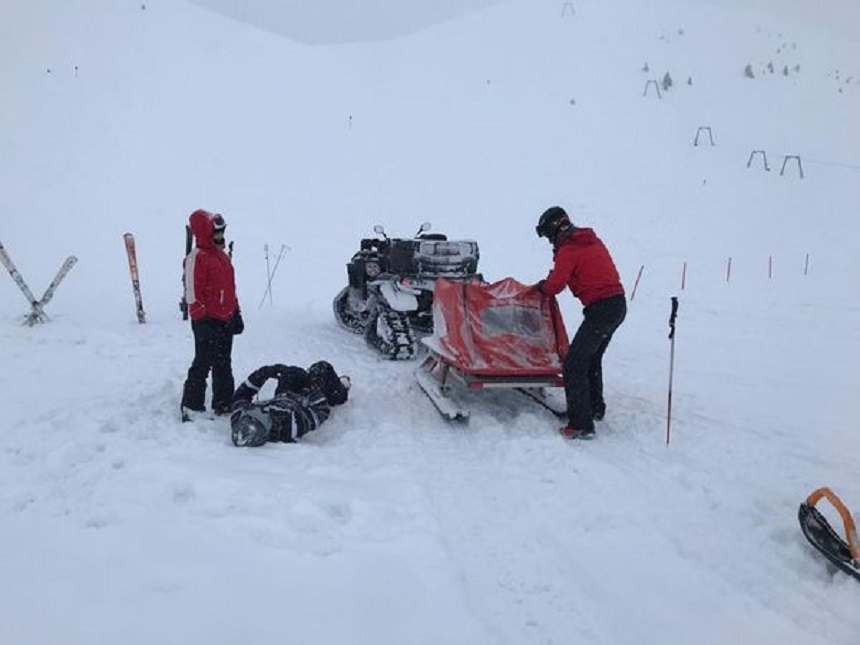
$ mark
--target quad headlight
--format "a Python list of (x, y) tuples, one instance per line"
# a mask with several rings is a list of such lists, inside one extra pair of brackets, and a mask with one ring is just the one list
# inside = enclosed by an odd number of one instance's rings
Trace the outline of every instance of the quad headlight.
[(378, 262), (371, 261), (365, 264), (365, 271), (367, 276), (371, 278), (377, 277), (381, 272), (381, 268)]

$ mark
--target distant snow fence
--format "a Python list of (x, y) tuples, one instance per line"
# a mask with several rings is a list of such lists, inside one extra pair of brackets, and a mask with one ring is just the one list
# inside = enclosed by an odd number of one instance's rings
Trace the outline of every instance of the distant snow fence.
[[(802, 162), (800, 155), (788, 154), (790, 155), (784, 155), (780, 172), (780, 176), (784, 176), (786, 169), (790, 161), (794, 161), (798, 170), (800, 180), (805, 178)], [(754, 160), (757, 156), (761, 156), (764, 170), (769, 171), (771, 170), (768, 164), (766, 152), (763, 150), (752, 150), (747, 163), (747, 168), (750, 168)]]
[(699, 146), (699, 138), (703, 133), (707, 133), (710, 146), (715, 146), (712, 130), (710, 126), (699, 126), (695, 135), (693, 143), (694, 148)]
[[(785, 176), (786, 170), (796, 164), (799, 178), (804, 180), (805, 176), (801, 156), (797, 154), (784, 154), (779, 176)], [(762, 149), (755, 149), (750, 152), (746, 166), (747, 169), (751, 168), (757, 159), (761, 158), (761, 168), (768, 172), (771, 171), (766, 151)], [(710, 126), (699, 126), (693, 138), (693, 146), (698, 148), (701, 137), (704, 141), (703, 135), (707, 134), (707, 140), (710, 146), (715, 146), (712, 129)], [(789, 163), (794, 161), (794, 165)]]
[[(779, 175), (785, 178), (787, 171), (791, 176), (793, 168), (797, 169), (797, 176), (801, 180), (805, 179), (805, 165), (811, 164), (854, 171), (860, 171), (860, 164), (850, 162), (802, 157), (798, 154), (786, 154), (778, 153), (777, 157), (782, 156), (782, 162)], [(761, 149), (754, 149), (749, 152), (746, 168), (759, 167), (769, 172), (771, 168), (766, 150)], [(712, 128), (706, 124), (698, 127), (693, 137), (693, 146), (698, 148), (700, 140), (708, 142), (712, 148), (715, 144)], [(723, 134), (720, 139), (723, 146), (727, 145), (731, 148), (748, 150), (747, 144), (733, 140)], [(660, 86), (655, 80), (651, 80), (646, 83), (644, 95), (647, 95), (650, 84), (655, 84), (655, 91), (660, 95)], [(708, 135), (706, 140), (703, 135)]]
[[(646, 266), (645, 264), (641, 264), (637, 271), (630, 297), (630, 302), (634, 301)], [(688, 271), (688, 261), (684, 260), (681, 265), (680, 272), (680, 290), (685, 292), (687, 283)], [(773, 280), (774, 276), (775, 260), (773, 254), (768, 254), (766, 262), (766, 272), (768, 280)], [(725, 269), (724, 274), (726, 283), (730, 285), (732, 278), (733, 260), (733, 256), (728, 256), (725, 263)], [(802, 272), (802, 276), (808, 276), (810, 271), (810, 253), (806, 252), (804, 258)]]
[(660, 86), (657, 80), (651, 79), (646, 82), (643, 93), (643, 97), (647, 97), (648, 93), (650, 87), (653, 86), (656, 91), (657, 98), (662, 100), (662, 96)]
[(800, 156), (798, 155), (785, 155), (780, 173), (781, 176), (784, 176), (785, 171), (787, 163), (791, 160), (795, 160), (796, 161), (800, 179), (804, 179), (804, 173)]
[(761, 156), (763, 163), (763, 169), (769, 172), (771, 170), (768, 164), (767, 155), (764, 150), (753, 150), (750, 154), (746, 167), (750, 168), (754, 160), (757, 156)]

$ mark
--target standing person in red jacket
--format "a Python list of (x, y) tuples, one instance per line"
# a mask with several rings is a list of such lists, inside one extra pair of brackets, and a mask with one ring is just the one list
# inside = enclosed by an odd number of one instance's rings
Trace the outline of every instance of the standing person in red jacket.
[(591, 228), (576, 228), (563, 208), (555, 206), (548, 209), (541, 215), (536, 230), (539, 237), (546, 237), (554, 247), (554, 266), (546, 279), (539, 282), (535, 287), (545, 295), (555, 296), (567, 286), (583, 305), (583, 321), (572, 340), (563, 368), (567, 406), (568, 424), (559, 430), (563, 436), (570, 439), (590, 439), (595, 435), (594, 421), (604, 418), (606, 407), (603, 394), (602, 358), (614, 333), (626, 316), (626, 300), (617, 269), (606, 247)]
[(231, 359), (233, 335), (242, 333), (244, 326), (236, 294), (234, 272), (230, 258), (224, 251), (226, 222), (220, 214), (213, 214), (204, 210), (196, 210), (190, 215), (189, 222), (197, 244), (184, 261), (184, 278), (186, 298), (195, 344), (195, 354), (184, 385), (181, 407), (182, 421), (192, 420), (195, 412), (205, 411), (206, 382), (210, 369), (212, 373), (212, 409), (217, 414), (229, 414), (234, 388)]

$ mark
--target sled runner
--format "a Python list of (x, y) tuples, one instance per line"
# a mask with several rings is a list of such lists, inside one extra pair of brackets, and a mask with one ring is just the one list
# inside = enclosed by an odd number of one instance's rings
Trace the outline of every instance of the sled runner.
[(433, 297), (433, 334), (420, 340), (429, 352), (415, 373), (418, 383), (443, 416), (450, 420), (467, 420), (470, 413), (459, 396), (461, 389), (516, 388), (556, 414), (564, 414), (564, 403), (557, 402), (545, 388), (563, 387), (562, 366), (568, 347), (568, 339), (561, 314), (555, 298), (546, 296), (510, 278), (491, 284), (447, 280), (442, 277), (436, 281)]
[[(828, 488), (824, 487), (812, 492), (804, 503), (799, 506), (798, 517), (801, 528), (808, 541), (834, 565), (845, 572), (860, 580), (860, 545), (858, 541), (856, 527), (850, 512), (840, 499)], [(841, 538), (815, 506), (822, 498), (826, 498), (838, 512), (843, 522), (846, 539)]]

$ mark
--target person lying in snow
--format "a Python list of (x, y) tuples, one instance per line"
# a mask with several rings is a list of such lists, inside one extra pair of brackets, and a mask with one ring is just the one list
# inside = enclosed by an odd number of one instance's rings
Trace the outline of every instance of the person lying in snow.
[[(340, 405), (346, 402), (351, 384), (348, 376), (338, 376), (332, 365), (325, 361), (318, 361), (305, 370), (300, 367), (278, 364), (264, 366), (254, 371), (237, 389), (233, 397), (231, 407), (231, 434), (233, 444), (238, 447), (258, 447), (269, 441), (294, 442), (303, 435), (318, 428), (330, 415), (332, 406)], [(254, 402), (254, 398), (269, 379), (276, 379), (277, 383), (274, 398)]]

